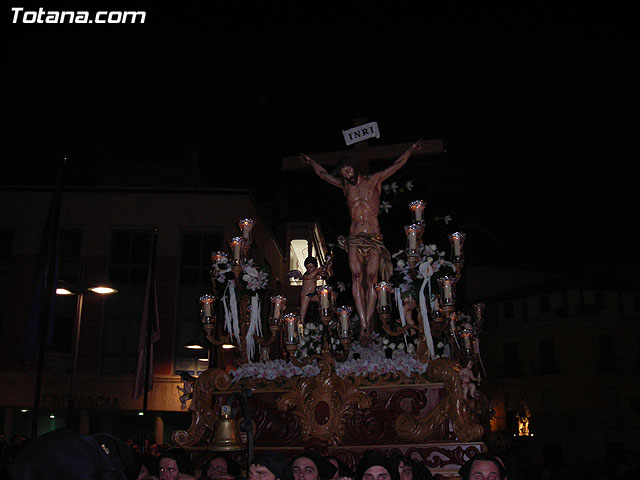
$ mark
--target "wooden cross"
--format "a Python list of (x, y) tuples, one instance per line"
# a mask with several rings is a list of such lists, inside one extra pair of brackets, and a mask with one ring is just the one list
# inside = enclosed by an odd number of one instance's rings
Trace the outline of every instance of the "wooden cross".
[[(369, 174), (369, 164), (371, 161), (394, 160), (407, 150), (414, 143), (409, 143), (369, 147), (367, 140), (354, 144), (354, 148), (340, 151), (310, 154), (308, 155), (325, 168), (338, 163), (340, 159), (346, 156), (352, 156), (357, 158), (360, 172), (364, 175)], [(420, 141), (421, 148), (412, 154), (412, 158), (429, 156), (444, 153), (444, 145), (442, 140), (428, 140), (426, 141)], [(302, 164), (297, 154), (296, 156), (284, 157), (282, 166), (284, 171), (291, 171), (302, 170), (311, 167), (307, 164)], [(364, 120), (358, 120), (354, 122), (354, 127), (368, 123)]]

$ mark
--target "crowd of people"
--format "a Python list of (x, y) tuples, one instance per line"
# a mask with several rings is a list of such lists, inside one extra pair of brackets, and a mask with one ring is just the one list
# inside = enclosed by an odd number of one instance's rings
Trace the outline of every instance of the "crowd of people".
[[(147, 442), (141, 450), (129, 439), (123, 440), (106, 433), (83, 435), (62, 428), (40, 436), (33, 441), (17, 436), (9, 443), (0, 436), (0, 451), (3, 460), (0, 466), (0, 478), (14, 480), (430, 480), (436, 478), (424, 463), (400, 454), (387, 456), (375, 451), (366, 451), (354, 470), (334, 456), (325, 456), (312, 452), (300, 453), (288, 461), (280, 454), (261, 452), (252, 458), (245, 473), (232, 457), (222, 454), (215, 454), (199, 465), (194, 465), (188, 452), (183, 449)], [(611, 479), (633, 478), (627, 474), (638, 469), (640, 463), (636, 455), (610, 463), (601, 475), (593, 469), (588, 468), (583, 472), (573, 469), (557, 471), (525, 467), (508, 455), (495, 456), (483, 453), (471, 458), (457, 473), (462, 480), (487, 480), (580, 479), (584, 478)]]

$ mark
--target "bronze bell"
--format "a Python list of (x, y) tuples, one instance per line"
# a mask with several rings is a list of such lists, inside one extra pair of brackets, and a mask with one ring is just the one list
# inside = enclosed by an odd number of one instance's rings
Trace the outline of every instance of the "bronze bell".
[(231, 417), (231, 408), (227, 405), (223, 405), (221, 408), (221, 415), (216, 423), (214, 435), (212, 441), (207, 450), (218, 451), (236, 451), (245, 449), (246, 447), (241, 438), (237, 420)]

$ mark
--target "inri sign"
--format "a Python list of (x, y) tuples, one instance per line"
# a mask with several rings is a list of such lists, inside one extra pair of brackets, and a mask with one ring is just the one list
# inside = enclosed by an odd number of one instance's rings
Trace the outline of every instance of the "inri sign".
[(379, 138), (380, 135), (378, 127), (377, 122), (371, 122), (366, 124), (355, 127), (351, 129), (342, 131), (346, 144), (346, 145), (350, 145), (371, 138)]

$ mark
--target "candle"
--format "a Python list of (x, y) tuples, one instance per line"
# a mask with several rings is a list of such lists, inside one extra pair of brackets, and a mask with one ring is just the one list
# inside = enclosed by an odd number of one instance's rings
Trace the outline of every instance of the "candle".
[(445, 276), (438, 279), (438, 281), (443, 291), (443, 296), (442, 301), (444, 305), (452, 305), (455, 303), (454, 298), (454, 292), (453, 287), (455, 284), (455, 280), (447, 276)]
[(348, 337), (349, 329), (350, 325), (349, 320), (350, 313), (352, 312), (352, 308), (348, 306), (342, 306), (336, 309), (339, 316), (340, 326), (340, 330), (341, 337)]
[(230, 242), (230, 246), (232, 249), (233, 258), (234, 262), (238, 263), (241, 257), (240, 258), (241, 252), (241, 248), (243, 240), (242, 237), (233, 237)]
[(330, 295), (332, 291), (331, 287), (326, 285), (321, 285), (323, 286), (316, 287), (316, 292), (319, 298), (320, 306), (321, 309), (330, 309)]
[(412, 213), (413, 221), (417, 223), (423, 221), (423, 213), (426, 203), (421, 200), (417, 200), (410, 203), (409, 207)]
[(462, 258), (463, 254), (462, 253), (462, 248), (465, 237), (465, 234), (461, 232), (456, 232), (449, 235), (449, 239), (452, 245), (453, 251), (453, 255), (454, 259), (457, 258)]
[(225, 252), (219, 251), (215, 251), (217, 252), (212, 252), (211, 257), (212, 262), (216, 263), (217, 264), (225, 261), (228, 260), (228, 256)]
[(378, 296), (378, 301), (380, 306), (389, 306), (389, 301), (388, 294), (390, 290), (391, 286), (388, 282), (383, 281), (376, 284), (374, 287)]
[(202, 306), (203, 316), (206, 317), (211, 317), (212, 315), (212, 305), (215, 298), (211, 295), (207, 294), (208, 295), (204, 295), (200, 298), (200, 302)]
[(277, 323), (279, 320), (286, 307), (286, 298), (280, 295), (271, 297), (271, 300), (273, 309), (271, 317), (273, 322)]
[(297, 331), (296, 327), (297, 321), (297, 314), (290, 313), (284, 316), (284, 320), (286, 327), (286, 337), (285, 342), (289, 344), (296, 343), (297, 339)]
[(242, 237), (246, 240), (250, 239), (252, 229), (254, 225), (254, 220), (249, 218), (246, 218), (239, 221), (239, 227), (242, 233)]

